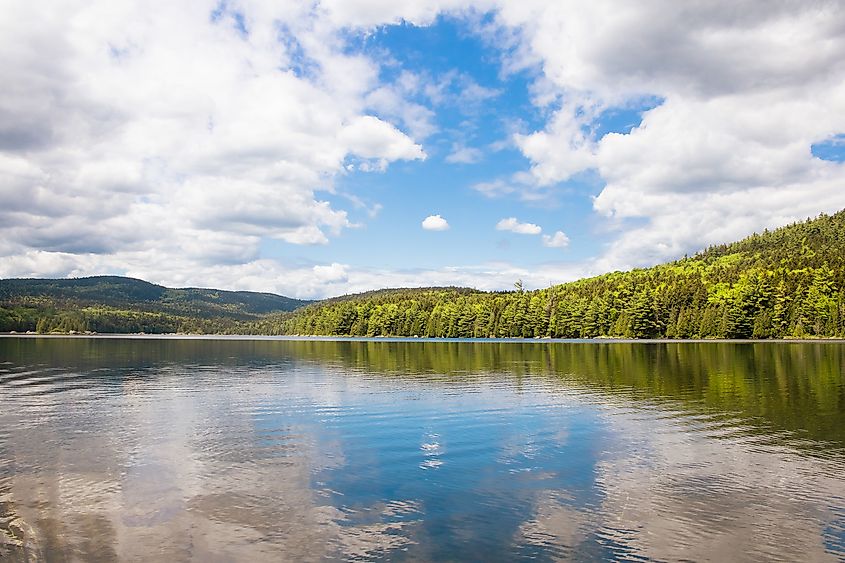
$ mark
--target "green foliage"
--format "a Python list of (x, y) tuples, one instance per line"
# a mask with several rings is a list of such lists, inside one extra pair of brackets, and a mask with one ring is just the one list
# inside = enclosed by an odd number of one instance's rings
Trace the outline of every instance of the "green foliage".
[(95, 277), (63, 280), (35, 279), (18, 279), (0, 280), (0, 332), (49, 332), (160, 333), (180, 332), (197, 333), (244, 333), (253, 329), (253, 323), (267, 314), (291, 311), (309, 302), (271, 294), (250, 292), (235, 292), (198, 288), (170, 289), (136, 279), (112, 276)]
[(593, 338), (606, 336), (633, 338), (732, 338), (845, 337), (845, 211), (748, 237), (736, 243), (712, 247), (690, 258), (646, 269), (612, 273), (536, 291), (524, 291), (519, 281), (514, 292), (487, 293), (449, 288), (387, 290), (319, 302), (282, 317), (269, 317), (256, 325), (259, 333), (280, 334), (376, 336)]

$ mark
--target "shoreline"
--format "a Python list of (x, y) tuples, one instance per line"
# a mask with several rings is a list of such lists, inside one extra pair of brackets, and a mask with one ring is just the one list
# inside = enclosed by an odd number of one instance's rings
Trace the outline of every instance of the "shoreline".
[(308, 335), (264, 335), (168, 333), (162, 334), (138, 333), (51, 333), (47, 334), (2, 332), (0, 338), (9, 339), (19, 338), (24, 339), (107, 339), (124, 340), (175, 340), (294, 341), (365, 342), (478, 343), (527, 343), (550, 344), (558, 343), (579, 344), (608, 344), (629, 343), (652, 344), (704, 344), (708, 343), (763, 344), (808, 344), (813, 343), (824, 344), (845, 344), (845, 338), (793, 338), (771, 339), (641, 339), (604, 337), (585, 339), (533, 338), (456, 338), (432, 337), (377, 336), (371, 337), (336, 335), (330, 336)]

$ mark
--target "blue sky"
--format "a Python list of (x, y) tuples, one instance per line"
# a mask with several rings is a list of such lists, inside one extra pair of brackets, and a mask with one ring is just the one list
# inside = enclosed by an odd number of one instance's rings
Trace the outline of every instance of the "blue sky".
[[(528, 168), (531, 163), (509, 139), (515, 131), (527, 133), (542, 128), (549, 110), (533, 105), (530, 94), (536, 68), (507, 73), (502, 70), (502, 53), (464, 22), (452, 17), (439, 17), (425, 28), (406, 24), (384, 27), (369, 35), (353, 37), (349, 51), (390, 58), (379, 78), (387, 84), (406, 72), (423, 75), (433, 82), (451, 80), (443, 93), (449, 99), (433, 104), (435, 132), (424, 141), (427, 160), (395, 163), (382, 173), (354, 172), (338, 178), (328, 199), (339, 206), (347, 204), (344, 195), (353, 194), (368, 204), (383, 206), (375, 216), (368, 214), (369, 208), (352, 209), (353, 221), (363, 224), (324, 247), (304, 248), (267, 241), (262, 248), (264, 255), (304, 264), (344, 260), (375, 268), (433, 268), (470, 262), (503, 260), (528, 266), (542, 261), (583, 261), (599, 253), (611, 234), (592, 213), (592, 198), (601, 191), (602, 179), (590, 173), (548, 186), (548, 196), (536, 201), (522, 201), (517, 193), (505, 198), (488, 198), (472, 188), (475, 184), (500, 181)], [(598, 140), (609, 132), (627, 133), (641, 122), (641, 111), (658, 103), (648, 100), (641, 107), (609, 109), (594, 122), (592, 135)], [(543, 247), (540, 237), (495, 230), (498, 221), (510, 217), (541, 226), (546, 233), (563, 230), (571, 240), (567, 248)], [(420, 229), (420, 223), (429, 214), (439, 214), (449, 221), (449, 231), (429, 232)], [(460, 100), (469, 85), (477, 85), (490, 91), (489, 99)], [(449, 162), (456, 146), (478, 152), (474, 162)], [(422, 103), (431, 102), (422, 95), (415, 98)], [(413, 261), (409, 261), (409, 248), (413, 248)]]
[(507, 290), (519, 278), (531, 289), (613, 270), (652, 265), (803, 218), (845, 209), (845, 36), (845, 8), (838, 2), (735, 5), (725, 0), (683, 9), (669, 0), (621, 9), (617, 2), (458, 0), (317, 0), (285, 4), (261, 0), (204, 0), (187, 4), (94, 1), (45, 9), (14, 0), (0, 18), (0, 168), (0, 277), (67, 277), (103, 274), (130, 275), (166, 285), (258, 290), (314, 298), (385, 287), (451, 285)]

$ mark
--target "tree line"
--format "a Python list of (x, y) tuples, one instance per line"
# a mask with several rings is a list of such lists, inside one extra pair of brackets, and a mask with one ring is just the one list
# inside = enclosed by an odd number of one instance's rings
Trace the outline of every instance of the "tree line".
[(140, 333), (155, 334), (178, 333), (203, 334), (241, 334), (250, 333), (251, 323), (223, 317), (207, 318), (148, 311), (127, 310), (105, 307), (57, 307), (51, 306), (0, 306), (0, 332), (75, 333)]
[(316, 303), (283, 318), (269, 318), (255, 324), (260, 333), (281, 334), (372, 336), (571, 338), (619, 337), (626, 338), (726, 338), (845, 337), (845, 211), (751, 236), (736, 243), (711, 247), (698, 255), (655, 267), (607, 274), (539, 290), (492, 293), (443, 288), (376, 292), (361, 296)]

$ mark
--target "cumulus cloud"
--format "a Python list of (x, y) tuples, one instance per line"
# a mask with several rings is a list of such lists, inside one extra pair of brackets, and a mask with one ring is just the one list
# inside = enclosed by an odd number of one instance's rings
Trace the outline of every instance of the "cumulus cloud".
[(427, 230), (436, 231), (444, 231), (450, 228), (448, 221), (438, 214), (434, 215), (430, 215), (423, 220), (421, 224), (423, 229)]
[(520, 223), (514, 216), (509, 218), (505, 218), (499, 221), (496, 226), (496, 230), (509, 231), (519, 234), (534, 235), (540, 234), (542, 230), (540, 226), (530, 223)]
[(385, 163), (396, 160), (406, 160), (425, 159), (425, 154), (421, 147), (414, 142), (392, 125), (372, 116), (359, 116), (341, 130), (338, 137), (346, 146), (348, 152), (368, 159), (379, 159)]
[(542, 242), (545, 247), (554, 248), (564, 248), (568, 246), (570, 241), (568, 236), (564, 232), (560, 231), (556, 231), (553, 235), (542, 235)]
[[(603, 259), (608, 267), (624, 267), (664, 260), (713, 243), (735, 239), (755, 230), (845, 207), (845, 191), (835, 187), (845, 182), (845, 166), (812, 157), (810, 146), (845, 131), (845, 8), (840, 2), (783, 2), (772, 5), (724, 1), (691, 6), (666, 0), (620, 8), (617, 2), (601, 1), (579, 4), (532, 1), (501, 4), (496, 17), (501, 33), (512, 40), (508, 69), (535, 67), (542, 72), (535, 84), (535, 103), (552, 111), (543, 129), (513, 138), (531, 164), (531, 174), (536, 185), (554, 185), (584, 170), (596, 169), (607, 184), (594, 201), (598, 212), (620, 223), (622, 234)], [(615, 108), (634, 110), (643, 106), (642, 123), (629, 133), (596, 134), (603, 112)], [(507, 195), (507, 190), (487, 189), (487, 195)], [(628, 228), (625, 219), (638, 219), (636, 228)]]
[(348, 278), (347, 266), (337, 263), (332, 263), (331, 265), (325, 266), (318, 265), (313, 267), (314, 275), (319, 278), (322, 283), (339, 283), (346, 282)]
[[(70, 2), (44, 10), (28, 2), (12, 1), (0, 22), (0, 79), (6, 86), (0, 92), (0, 236), (14, 242), (3, 247), (5, 271), (19, 274), (58, 275), (57, 264), (65, 264), (64, 273), (91, 272), (94, 262), (100, 270), (147, 269), (146, 261), (182, 260), (186, 263), (237, 264), (255, 260), (262, 237), (298, 244), (323, 244), (351, 225), (346, 213), (316, 194), (332, 190), (333, 178), (353, 163), (363, 170), (382, 170), (392, 161), (425, 159), (423, 148), (394, 125), (366, 112), (368, 95), (379, 87), (377, 62), (344, 51), (336, 30), (316, 20), (317, 15), (305, 5), (275, 6), (259, 2), (235, 3), (144, 4), (100, 2)], [(110, 256), (93, 262), (87, 256)]]

